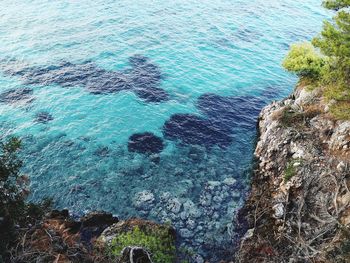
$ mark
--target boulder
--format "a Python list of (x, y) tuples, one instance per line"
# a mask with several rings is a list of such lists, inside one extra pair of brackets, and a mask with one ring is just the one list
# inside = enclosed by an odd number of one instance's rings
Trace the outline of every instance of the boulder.
[(141, 247), (133, 246), (128, 246), (124, 248), (121, 253), (122, 255), (120, 259), (117, 261), (120, 263), (153, 263), (151, 259), (150, 253), (145, 249)]

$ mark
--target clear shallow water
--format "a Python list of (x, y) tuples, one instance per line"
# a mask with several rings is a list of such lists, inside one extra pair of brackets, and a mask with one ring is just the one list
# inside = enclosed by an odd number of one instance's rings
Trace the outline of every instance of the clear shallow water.
[[(290, 43), (306, 40), (320, 30), (323, 18), (327, 17), (318, 0), (302, 1), (287, 0), (283, 1), (153, 1), (5, 1), (0, 1), (0, 92), (23, 88), (32, 89), (24, 96), (12, 96), (12, 101), (0, 97), (0, 118), (2, 135), (15, 134), (23, 137), (24, 147), (22, 154), (25, 162), (24, 171), (31, 176), (32, 201), (46, 197), (53, 197), (58, 208), (68, 207), (77, 214), (96, 209), (110, 211), (122, 217), (141, 216), (160, 221), (171, 221), (179, 231), (182, 243), (205, 257), (220, 257), (229, 252), (233, 229), (232, 218), (243, 202), (249, 183), (246, 172), (250, 166), (255, 133), (254, 124), (259, 109), (271, 100), (281, 98), (289, 93), (296, 81), (295, 77), (284, 72), (280, 65)], [(132, 134), (150, 132), (162, 138), (165, 148), (160, 154), (149, 156), (128, 151), (128, 139)], [(185, 113), (201, 117), (198, 123), (190, 118), (188, 127), (178, 130), (173, 127), (165, 133), (163, 127), (173, 115)], [(128, 84), (126, 89), (115, 89), (116, 81), (106, 88), (103, 84), (109, 75)], [(133, 66), (129, 59), (136, 55), (148, 58), (147, 67)], [(36, 114), (44, 111), (53, 116), (45, 123), (35, 122)], [(157, 97), (159, 89), (167, 94), (166, 100), (152, 101), (149, 96)], [(69, 61), (73, 65), (56, 71), (51, 67)], [(146, 191), (144, 204), (137, 198), (139, 192)], [(198, 141), (197, 133), (208, 135), (208, 140)], [(67, 73), (75, 72), (74, 78), (64, 79)], [(204, 97), (209, 93), (225, 97)], [(81, 65), (93, 65), (83, 70)], [(217, 137), (223, 140), (223, 144), (217, 143)], [(102, 94), (91, 92), (97, 88)], [(206, 141), (215, 141), (208, 146)]]

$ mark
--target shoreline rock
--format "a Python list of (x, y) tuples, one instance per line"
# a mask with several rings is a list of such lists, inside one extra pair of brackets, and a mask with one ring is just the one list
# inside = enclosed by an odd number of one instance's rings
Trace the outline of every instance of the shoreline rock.
[(242, 239), (239, 250), (236, 255), (236, 262), (347, 262), (349, 255), (344, 248), (349, 242), (347, 236), (350, 220), (350, 194), (349, 190), (350, 182), (350, 121), (335, 120), (325, 109), (328, 105), (319, 94), (321, 88), (310, 91), (305, 87), (298, 87), (291, 96), (280, 102), (274, 102), (264, 108), (259, 117), (259, 136), (254, 155), (256, 160), (252, 178), (252, 185), (249, 197), (241, 211), (248, 224), (248, 230)]

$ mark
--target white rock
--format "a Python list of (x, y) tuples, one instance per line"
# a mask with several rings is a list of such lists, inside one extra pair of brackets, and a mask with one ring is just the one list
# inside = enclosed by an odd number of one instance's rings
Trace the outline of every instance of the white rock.
[(230, 178), (226, 178), (223, 182), (225, 184), (229, 186), (232, 186), (236, 184), (237, 180), (231, 177)]
[(344, 172), (346, 168), (346, 164), (342, 161), (337, 165), (337, 170), (340, 172)]
[(222, 184), (218, 181), (208, 181), (208, 188), (212, 190), (215, 188), (220, 186)]
[(133, 204), (136, 208), (140, 208), (147, 209), (149, 208), (151, 204), (153, 204), (155, 200), (154, 195), (151, 191), (145, 190), (137, 193), (136, 193), (133, 199)]
[(201, 212), (191, 200), (187, 200), (183, 205), (184, 212), (189, 216), (186, 217), (192, 217), (196, 218), (200, 217), (202, 213)]
[(219, 196), (214, 196), (213, 201), (217, 203), (221, 203), (222, 202), (222, 198)]
[(180, 236), (184, 238), (188, 238), (193, 237), (193, 233), (189, 230), (185, 228), (183, 228), (179, 230), (179, 232)]
[(188, 228), (190, 229), (194, 229), (196, 226), (196, 224), (194, 220), (190, 219), (188, 219), (186, 223)]
[(315, 98), (315, 95), (311, 92), (306, 89), (301, 89), (298, 93), (297, 97), (294, 103), (298, 105), (302, 105), (307, 103), (311, 101), (311, 100)]
[(296, 162), (294, 163), (293, 164), (294, 167), (298, 167), (302, 164), (300, 162)]
[(253, 237), (255, 229), (253, 227), (252, 229), (248, 229), (243, 238), (243, 240), (249, 239), (249, 238)]
[(209, 206), (211, 203), (212, 199), (212, 195), (208, 193), (204, 193), (206, 194), (202, 194), (200, 197), (199, 202), (202, 206)]
[(195, 255), (193, 259), (194, 261), (194, 263), (204, 263), (204, 261), (203, 257), (199, 255)]
[(169, 192), (163, 192), (160, 196), (161, 201), (165, 202), (169, 200), (171, 197), (171, 193)]
[(284, 215), (284, 205), (281, 203), (279, 203), (277, 204), (272, 207), (274, 211), (274, 217), (279, 219), (283, 217)]
[(180, 212), (181, 208), (182, 205), (181, 205), (180, 201), (176, 198), (170, 198), (168, 201), (166, 206), (167, 210), (168, 210), (176, 214)]
[(335, 128), (331, 137), (330, 140), (329, 139), (331, 149), (336, 150), (342, 149), (347, 150), (347, 146), (345, 149), (343, 147), (350, 144), (350, 121), (347, 121), (342, 123), (337, 127)]

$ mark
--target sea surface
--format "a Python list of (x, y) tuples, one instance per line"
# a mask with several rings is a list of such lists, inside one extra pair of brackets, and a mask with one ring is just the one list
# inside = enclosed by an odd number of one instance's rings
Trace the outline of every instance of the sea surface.
[(249, 173), (256, 134), (256, 120), (261, 108), (268, 103), (286, 96), (293, 88), (298, 79), (282, 70), (281, 63), (291, 43), (306, 41), (320, 31), (323, 19), (330, 16), (321, 6), (321, 0), (205, 0), (201, 1), (183, 0), (162, 1), (158, 0), (117, 1), (99, 0), (92, 1), (0, 0), (0, 136), (18, 135), (23, 141), (22, 158), (24, 162), (23, 172), (29, 175), (31, 182), (30, 201), (39, 201), (46, 197), (54, 198), (56, 208), (68, 208), (76, 216), (95, 210), (107, 210), (122, 218), (137, 216), (162, 222), (171, 222), (177, 229), (181, 251), (192, 261), (200, 262), (206, 257), (213, 262), (232, 253), (234, 241), (238, 232), (234, 218), (249, 192)]

